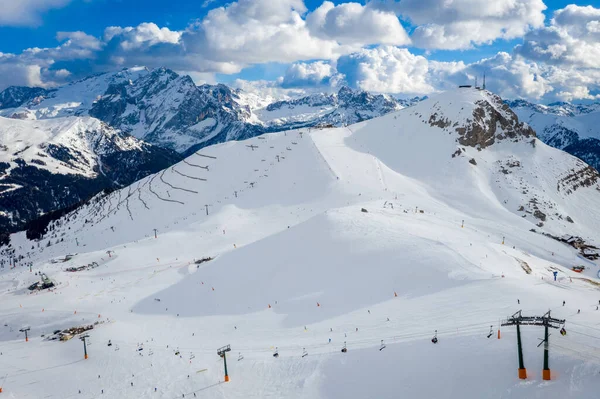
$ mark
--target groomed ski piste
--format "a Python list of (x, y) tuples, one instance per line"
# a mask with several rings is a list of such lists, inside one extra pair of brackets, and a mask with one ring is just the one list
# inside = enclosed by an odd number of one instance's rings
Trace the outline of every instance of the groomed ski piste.
[[(576, 235), (598, 244), (600, 190), (594, 185), (571, 188), (565, 186), (585, 164), (569, 155), (526, 137), (500, 140), (482, 149), (456, 144), (456, 132), (427, 122), (433, 112), (459, 125), (466, 123), (481, 99), (494, 104), (488, 92), (468, 89), (440, 94), (415, 106), (373, 120), (342, 128), (290, 131), (204, 148), (173, 167), (98, 199), (65, 218), (38, 243), (27, 240), (23, 232), (12, 236), (12, 247), (26, 258), (17, 267), (0, 269), (0, 398), (530, 398), (597, 398), (600, 391), (600, 297), (597, 263), (582, 260), (575, 249), (539, 233)], [(543, 381), (543, 327), (521, 326), (527, 380), (519, 380), (516, 328), (500, 326), (500, 322), (521, 309), (524, 316), (540, 316), (550, 310), (553, 318), (566, 319), (566, 336), (552, 329), (549, 342), (551, 381)], [(87, 338), (88, 359), (84, 359), (82, 341), (77, 336), (65, 342), (45, 340), (54, 331), (98, 322)], [(34, 272), (43, 272), (58, 284), (54, 289), (31, 293), (26, 288), (38, 279)], [(224, 382), (224, 366), (216, 350), (227, 345), (228, 382)], [(548, 216), (542, 225), (528, 210), (534, 196), (534, 205)], [(99, 264), (78, 272), (65, 272), (65, 268)], [(584, 273), (574, 273), (571, 266), (585, 264)], [(30, 326), (28, 343), (19, 330)], [(67, 262), (52, 263), (68, 254), (75, 255)], [(438, 344), (430, 342), (437, 329)]]

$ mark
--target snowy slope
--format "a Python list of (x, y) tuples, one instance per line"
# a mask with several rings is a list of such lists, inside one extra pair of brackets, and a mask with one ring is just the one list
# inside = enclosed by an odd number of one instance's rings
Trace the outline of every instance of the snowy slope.
[[(7, 262), (0, 271), (0, 313), (6, 325), (0, 327), (2, 392), (17, 398), (185, 397), (234, 398), (366, 398), (428, 397), (477, 398), (595, 398), (600, 387), (597, 376), (600, 371), (597, 268), (592, 262), (581, 276), (569, 268), (582, 262), (574, 249), (531, 230), (575, 234), (597, 243), (599, 189), (596, 184), (574, 184), (585, 164), (570, 155), (542, 144), (491, 92), (461, 90), (442, 94), (412, 107), (345, 128), (295, 130), (207, 147), (166, 170), (96, 200), (53, 224), (40, 243), (26, 240), (24, 233), (14, 234), (4, 253), (25, 257), (12, 269)], [(554, 317), (566, 318), (568, 335), (551, 334), (550, 359), (554, 382), (541, 381), (542, 349), (536, 347), (541, 331), (533, 327), (523, 327), (527, 381), (518, 380), (515, 330), (502, 327), (502, 339), (496, 339), (499, 320), (521, 309), (526, 315), (542, 314), (550, 308)], [(83, 361), (82, 344), (76, 339), (61, 343), (41, 339), (54, 330), (99, 321), (90, 334), (89, 359)], [(44, 271), (59, 284), (55, 291), (28, 295), (25, 287), (36, 279), (25, 265), (32, 261), (33, 271)], [(215, 350), (228, 343), (229, 383), (223, 383), (223, 366)], [(94, 269), (70, 274), (63, 269), (98, 262)], [(534, 206), (548, 215), (542, 227), (533, 215)], [(31, 342), (25, 343), (19, 329), (31, 325)], [(76, 255), (67, 263), (49, 263), (69, 253)], [(434, 330), (438, 330), (439, 344), (430, 344)], [(215, 259), (199, 264), (194, 262), (207, 256)], [(346, 342), (348, 353), (339, 352)]]

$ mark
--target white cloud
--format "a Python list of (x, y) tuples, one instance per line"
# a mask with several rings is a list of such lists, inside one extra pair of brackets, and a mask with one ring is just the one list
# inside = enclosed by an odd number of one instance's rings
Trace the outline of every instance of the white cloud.
[(600, 9), (590, 6), (582, 7), (572, 4), (555, 12), (550, 26), (531, 32), (525, 35), (523, 44), (514, 49), (517, 53), (527, 58), (554, 65), (569, 66), (587, 68), (600, 68)]
[(81, 31), (74, 32), (57, 32), (56, 39), (60, 42), (67, 40), (66, 45), (71, 46), (76, 46), (82, 48), (86, 48), (92, 50), (100, 50), (102, 46), (102, 42), (96, 38)]
[(40, 21), (40, 14), (50, 9), (63, 7), (73, 0), (0, 0), (0, 26), (32, 26), (39, 25)]
[[(17, 84), (48, 87), (97, 72), (134, 65), (163, 66), (192, 75), (197, 82), (214, 82), (217, 73), (228, 74), (236, 73), (250, 65), (272, 62), (290, 64), (283, 77), (274, 82), (255, 84), (262, 89), (280, 93), (296, 90), (324, 90), (337, 86), (343, 78), (352, 86), (377, 92), (415, 94), (427, 94), (471, 81), (487, 71), (489, 87), (503, 96), (536, 99), (562, 99), (571, 100), (596, 98), (600, 80), (600, 8), (571, 5), (556, 11), (547, 26), (543, 26), (545, 5), (539, 0), (373, 0), (364, 5), (354, 2), (337, 4), (325, 0), (315, 11), (308, 12), (303, 0), (238, 0), (227, 5), (211, 9), (204, 18), (178, 32), (149, 22), (129, 27), (107, 27), (101, 37), (94, 37), (83, 32), (57, 32), (57, 47), (27, 49), (18, 54), (0, 54), (0, 90), (8, 85)], [(394, 47), (410, 41), (396, 15), (409, 19), (414, 26), (411, 44), (429, 49), (466, 48), (501, 38), (508, 39), (524, 35), (524, 41), (511, 54), (504, 52), (475, 63), (429, 61), (426, 56), (417, 55), (404, 48)], [(24, 0), (20, 2), (0, 0), (0, 6), (5, 6), (0, 19), (22, 14), (24, 21), (44, 10), (66, 4), (68, 0)], [(253, 86), (248, 81), (238, 81), (238, 85)]]
[(385, 10), (392, 10), (411, 21), (416, 27), (411, 37), (414, 44), (418, 47), (430, 49), (465, 49), (481, 44), (490, 43), (497, 39), (511, 39), (519, 37), (526, 33), (530, 28), (542, 27), (544, 22), (544, 11), (546, 7), (542, 0), (403, 0), (399, 2), (392, 0), (377, 0), (373, 3)]
[(364, 6), (358, 3), (345, 3), (335, 6), (331, 1), (325, 1), (322, 5), (307, 16), (306, 21), (310, 32), (319, 38), (334, 40), (341, 44), (356, 45), (381, 44), (406, 45), (410, 43), (408, 36), (398, 19), (393, 13), (380, 10), (369, 6)]
[(142, 23), (136, 27), (107, 27), (104, 33), (104, 37), (107, 42), (117, 38), (123, 50), (132, 50), (152, 46), (159, 43), (163, 43), (178, 44), (182, 33), (176, 31), (172, 31), (166, 27), (160, 28), (155, 23)]
[[(274, 101), (303, 96), (310, 93), (311, 89), (297, 88), (281, 88), (282, 79), (274, 81), (259, 80), (251, 81), (241, 79), (237, 79), (231, 83), (231, 87), (239, 89), (256, 96), (255, 103), (261, 103), (265, 106)], [(266, 98), (267, 102), (263, 102)]]
[(282, 87), (302, 87), (328, 85), (335, 71), (331, 64), (320, 61), (316, 62), (308, 63), (296, 63), (291, 65), (286, 71), (281, 83)]
[(435, 89), (427, 82), (427, 77), (429, 68), (427, 58), (412, 54), (406, 49), (389, 46), (383, 46), (375, 49), (364, 49), (357, 52), (340, 58), (337, 64), (338, 71), (346, 76), (346, 80), (351, 86), (360, 88), (364, 90), (385, 93), (399, 93), (422, 94), (431, 93)]
[(345, 50), (336, 41), (319, 39), (310, 34), (302, 15), (307, 11), (302, 0), (281, 0), (274, 2), (270, 0), (240, 0), (229, 5), (211, 10), (203, 20), (193, 25), (184, 32), (182, 39), (187, 51), (204, 55), (217, 61), (229, 61), (244, 65), (267, 62), (291, 62), (319, 58), (333, 58)]

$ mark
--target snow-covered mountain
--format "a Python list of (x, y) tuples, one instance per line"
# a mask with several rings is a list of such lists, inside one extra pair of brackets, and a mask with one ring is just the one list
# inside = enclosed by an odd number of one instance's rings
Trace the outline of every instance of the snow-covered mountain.
[[(116, 397), (297, 398), (535, 398), (597, 398), (599, 380), (597, 263), (579, 257), (581, 251), (549, 236), (575, 235), (598, 246), (597, 227), (600, 223), (598, 174), (581, 160), (541, 142), (496, 95), (475, 89), (462, 89), (435, 96), (409, 108), (346, 127), (294, 130), (208, 146), (166, 169), (112, 193), (99, 195), (82, 207), (49, 223), (41, 239), (28, 240), (24, 231), (13, 235), (1, 251), (0, 294), (3, 394), (26, 399), (46, 396), (88, 398)], [(542, 329), (528, 325), (521, 330), (528, 381), (518, 380), (515, 327), (500, 326), (500, 321), (521, 309), (524, 316), (543, 315), (550, 307), (553, 317), (566, 320), (566, 335), (552, 333), (549, 341), (552, 382), (541, 381), (543, 349), (537, 346)], [(80, 340), (53, 341), (54, 331), (90, 324), (87, 361)], [(38, 278), (28, 268), (56, 281), (55, 291), (25, 295), (26, 288)], [(225, 383), (223, 361), (216, 350), (225, 346), (230, 381)], [(22, 326), (31, 326), (28, 344), (23, 342)], [(572, 265), (586, 265), (582, 274), (571, 271)], [(51, 385), (31, 381), (54, 381)]]
[(600, 103), (585, 105), (579, 105), (561, 102), (548, 105), (533, 104), (523, 100), (507, 101), (512, 109), (518, 114), (520, 119), (531, 125), (537, 133), (539, 138), (549, 145), (563, 150), (578, 157), (600, 171)]
[(0, 115), (26, 119), (45, 119), (74, 115), (81, 116), (88, 115), (96, 118), (115, 128), (147, 142), (184, 153), (193, 151), (208, 145), (233, 140), (241, 140), (269, 132), (288, 130), (293, 128), (326, 125), (340, 126), (365, 120), (405, 107), (419, 100), (398, 100), (388, 96), (372, 94), (343, 87), (336, 94), (314, 94), (301, 98), (273, 101), (257, 98), (254, 94), (232, 89), (222, 84), (196, 86), (190, 76), (178, 74), (166, 68), (150, 70), (143, 68), (130, 68), (114, 73), (98, 74), (53, 90), (10, 87), (0, 94)]
[(337, 93), (328, 94), (324, 93), (319, 93), (300, 98), (274, 102), (255, 111), (258, 119), (272, 130), (284, 128), (311, 127), (321, 125), (341, 126), (345, 124), (352, 124), (366, 120), (413, 105), (423, 98), (415, 98), (411, 100), (400, 100), (384, 95), (376, 95), (363, 91), (356, 91), (344, 86)]
[(35, 120), (0, 117), (0, 231), (14, 230), (44, 213), (75, 204), (94, 195), (103, 189), (125, 186), (147, 175), (170, 165), (180, 159), (177, 153), (145, 143), (110, 127), (95, 118), (70, 116)]
[[(339, 93), (318, 95), (284, 101), (274, 102), (222, 85), (208, 85), (196, 86), (190, 77), (162, 68), (152, 70), (138, 67), (111, 73), (97, 74), (55, 89), (11, 87), (0, 93), (0, 135), (3, 153), (3, 169), (10, 171), (2, 179), (3, 190), (0, 195), (0, 228), (17, 227), (43, 213), (73, 204), (108, 187), (120, 187), (181, 159), (173, 150), (188, 154), (208, 145), (233, 140), (242, 140), (269, 132), (301, 127), (324, 125), (339, 126), (372, 118), (406, 106), (409, 102), (398, 101), (390, 97), (342, 88)], [(44, 181), (54, 189), (37, 190)], [(14, 201), (21, 194), (28, 201)]]

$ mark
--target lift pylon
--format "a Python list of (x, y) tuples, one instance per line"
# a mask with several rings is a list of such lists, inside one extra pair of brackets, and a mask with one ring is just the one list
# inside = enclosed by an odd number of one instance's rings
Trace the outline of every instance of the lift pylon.
[(502, 326), (516, 326), (517, 330), (517, 339), (519, 363), (519, 379), (527, 379), (526, 369), (524, 365), (520, 329), (521, 325), (543, 326), (545, 331), (545, 337), (542, 343), (544, 343), (544, 353), (543, 380), (551, 380), (551, 374), (549, 366), (549, 328), (554, 328), (559, 329), (565, 323), (564, 319), (560, 319), (552, 318), (549, 311), (542, 316), (522, 316), (522, 311), (520, 310), (501, 323)]
[(231, 351), (230, 345), (225, 345), (227, 346), (222, 347), (217, 350), (217, 354), (224, 359), (224, 367), (225, 375), (224, 379), (225, 383), (230, 381), (228, 374), (226, 359), (226, 353), (230, 351)]

